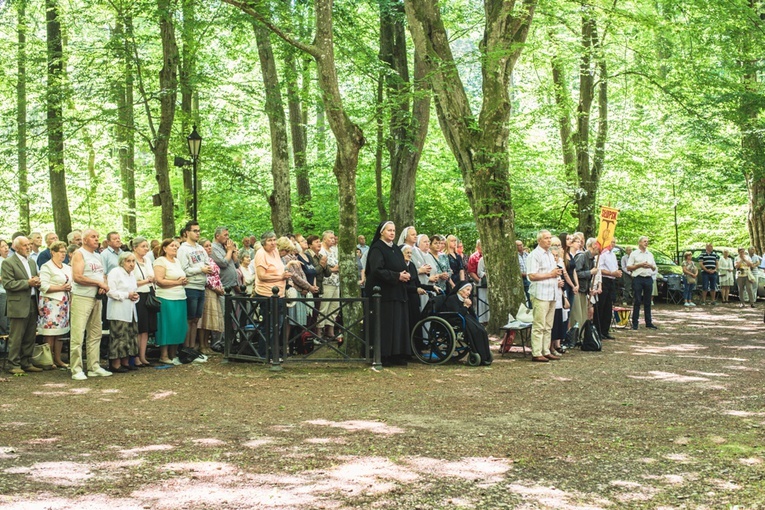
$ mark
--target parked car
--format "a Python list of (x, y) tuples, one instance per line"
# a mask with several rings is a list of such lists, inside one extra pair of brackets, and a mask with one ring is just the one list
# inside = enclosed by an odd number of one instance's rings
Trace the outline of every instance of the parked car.
[[(682, 278), (683, 272), (681, 267), (673, 261), (671, 257), (660, 251), (649, 247), (649, 251), (653, 254), (656, 264), (658, 273), (657, 280), (657, 287), (659, 296), (666, 298), (668, 287), (678, 291), (682, 291)], [(624, 253), (625, 246), (621, 246), (617, 245), (613, 251), (619, 261), (620, 261)], [(632, 246), (633, 251), (637, 249), (637, 246)]]

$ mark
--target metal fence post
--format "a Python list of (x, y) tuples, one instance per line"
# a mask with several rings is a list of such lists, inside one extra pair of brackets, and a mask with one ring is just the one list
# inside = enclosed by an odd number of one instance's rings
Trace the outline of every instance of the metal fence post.
[(224, 298), (224, 354), (222, 363), (228, 363), (231, 352), (231, 345), (233, 341), (233, 337), (236, 333), (231, 320), (230, 319), (233, 307), (231, 296), (227, 295)]
[(381, 326), (381, 289), (378, 285), (373, 288), (373, 294), (371, 298), (372, 328), (372, 336), (374, 348), (374, 359), (372, 367), (377, 370), (382, 369), (381, 356), (381, 340), (380, 336)]
[(275, 372), (283, 370), (280, 360), (280, 337), (279, 294), (279, 288), (275, 286), (272, 289), (272, 295), (269, 299), (269, 319), (271, 339), (271, 366), (270, 370)]

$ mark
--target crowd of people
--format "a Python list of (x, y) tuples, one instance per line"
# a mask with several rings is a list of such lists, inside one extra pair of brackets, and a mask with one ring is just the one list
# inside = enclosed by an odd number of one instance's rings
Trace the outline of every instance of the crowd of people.
[[(10, 243), (0, 239), (0, 335), (8, 335), (8, 370), (15, 375), (51, 368), (69, 369), (74, 380), (109, 376), (155, 365), (146, 357), (150, 336), (160, 349), (158, 364), (179, 365), (178, 347), (198, 348), (204, 354), (212, 354), (211, 343), (219, 341), (224, 329), (225, 295), (230, 294), (270, 297), (275, 287), (280, 298), (318, 300), (317, 311), (301, 300), (287, 306), (280, 300), (280, 327), (310, 328), (319, 337), (343, 344), (342, 328), (337, 328), (340, 291), (339, 260), (335, 233), (327, 229), (321, 236), (292, 234), (278, 238), (273, 231), (244, 238), (238, 247), (225, 227), (217, 227), (210, 239), (203, 238), (198, 222), (189, 220), (176, 238), (150, 241), (140, 235), (124, 245), (119, 232), (109, 232), (102, 243), (96, 230), (73, 231), (62, 243), (54, 233), (42, 234), (17, 232)], [(592, 319), (602, 338), (610, 339), (613, 308), (622, 287), (622, 300), (633, 304), (631, 328), (637, 330), (642, 306), (645, 326), (656, 330), (651, 311), (657, 268), (646, 237), (640, 237), (637, 249), (627, 248), (620, 262), (613, 252), (616, 240), (603, 251), (594, 238), (585, 239), (582, 233), (554, 235), (544, 229), (537, 234), (537, 246), (530, 252), (517, 240), (518, 261), (529, 307), (532, 311), (532, 362), (546, 362), (560, 359), (566, 349), (564, 340), (570, 330)], [(379, 286), (385, 325), (380, 334), (383, 365), (405, 365), (412, 354), (409, 338), (432, 296), (445, 293), (444, 307), (465, 317), (464, 337), (485, 366), (493, 362), (485, 326), (489, 319), (488, 280), (480, 240), (472, 254), (466, 254), (458, 237), (418, 234), (412, 225), (398, 231), (391, 221), (380, 223), (369, 246), (361, 235), (356, 250), (359, 282), (366, 295)], [(734, 260), (726, 250), (720, 258), (709, 244), (700, 259), (700, 270), (687, 251), (683, 265), (685, 306), (695, 306), (691, 296), (700, 277), (702, 303), (709, 292), (713, 305), (719, 287), (723, 302), (727, 302), (730, 287), (737, 284), (742, 305), (756, 303), (756, 282), (762, 258), (741, 248)], [(31, 358), (38, 334), (51, 347), (52, 366), (36, 367)], [(109, 329), (108, 366), (101, 366), (102, 327)], [(64, 338), (70, 338), (68, 363), (61, 357)]]

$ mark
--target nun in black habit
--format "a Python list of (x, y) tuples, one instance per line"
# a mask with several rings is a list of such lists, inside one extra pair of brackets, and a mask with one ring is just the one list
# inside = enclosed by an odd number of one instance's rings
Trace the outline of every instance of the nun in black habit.
[(379, 286), (381, 290), (381, 356), (384, 365), (405, 365), (411, 353), (409, 334), (407, 295), (406, 284), (410, 278), (401, 250), (395, 243), (395, 225), (390, 221), (379, 224), (367, 255), (366, 270), (366, 296), (372, 296), (374, 287)]
[(472, 308), (472, 303), (470, 297), (472, 289), (472, 283), (465, 281), (461, 281), (450, 292), (446, 300), (445, 307), (447, 311), (459, 313), (465, 320), (464, 340), (470, 345), (471, 351), (477, 352), (481, 357), (481, 365), (491, 365), (493, 358), (490, 349), (488, 335), (485, 329), (478, 320)]

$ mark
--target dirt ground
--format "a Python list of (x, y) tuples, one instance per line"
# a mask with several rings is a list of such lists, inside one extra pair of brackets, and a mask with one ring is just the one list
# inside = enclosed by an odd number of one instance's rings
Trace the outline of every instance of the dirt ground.
[(280, 374), (253, 363), (222, 363), (219, 356), (205, 364), (139, 371), (75, 383), (61, 370), (4, 379), (0, 383), (0, 510), (41, 509), (348, 509), (365, 508), (428, 509), (455, 508), (496, 509), (765, 508), (765, 339), (762, 310), (740, 309), (731, 305), (690, 309), (659, 304), (654, 313), (659, 330), (618, 331), (601, 353), (570, 352), (560, 361), (537, 365), (517, 351), (496, 359), (491, 367), (473, 368), (460, 364), (432, 367), (414, 363), (377, 372), (358, 364), (287, 365)]

